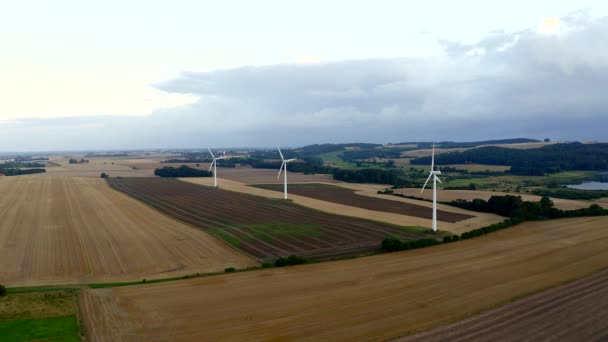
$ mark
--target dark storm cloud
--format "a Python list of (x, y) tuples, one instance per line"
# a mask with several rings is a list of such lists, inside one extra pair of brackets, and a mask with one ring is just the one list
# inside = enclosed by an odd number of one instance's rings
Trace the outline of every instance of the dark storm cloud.
[[(516, 32), (494, 31), (475, 44), (463, 44), (459, 42), (439, 41), (446, 51), (446, 57), (430, 59), (380, 59), (301, 65), (282, 65), (244, 68), (206, 73), (185, 73), (180, 77), (157, 85), (161, 90), (198, 95), (204, 98), (192, 109), (214, 116), (206, 107), (209, 96), (237, 109), (224, 117), (257, 126), (273, 123), (279, 126), (341, 127), (346, 122), (391, 126), (400, 124), (407, 132), (407, 126), (432, 121), (446, 121), (461, 120), (472, 122), (482, 119), (507, 117), (513, 120), (599, 118), (606, 116), (608, 97), (604, 96), (604, 86), (608, 78), (608, 18), (592, 20), (583, 11), (565, 17), (561, 33), (554, 35), (544, 35), (532, 30)], [(502, 128), (518, 127), (517, 121)], [(370, 136), (376, 140), (381, 135)]]

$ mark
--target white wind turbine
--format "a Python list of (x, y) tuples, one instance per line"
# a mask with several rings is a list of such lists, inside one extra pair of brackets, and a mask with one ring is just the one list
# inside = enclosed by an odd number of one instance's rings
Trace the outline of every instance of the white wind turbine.
[(223, 156), (219, 157), (216, 158), (210, 149), (208, 147), (208, 150), (213, 159), (209, 169), (210, 172), (213, 167), (214, 185), (214, 187), (217, 187), (217, 160), (225, 159), (227, 157)]
[(283, 155), (279, 147), (277, 146), (282, 162), (278, 175), (277, 180), (280, 178), (281, 172), (282, 171), (284, 171), (284, 199), (287, 199), (287, 163), (288, 163), (293, 161), (297, 159), (289, 159), (285, 160)]
[(430, 173), (421, 191), (422, 194), (427, 184), (432, 176), (433, 180), (433, 196), (432, 227), (433, 231), (437, 231), (437, 195), (436, 182), (442, 183), (440, 179), (436, 176), (442, 173), (440, 170), (435, 170), (434, 163), (434, 154), (435, 146), (433, 143), (432, 160)]

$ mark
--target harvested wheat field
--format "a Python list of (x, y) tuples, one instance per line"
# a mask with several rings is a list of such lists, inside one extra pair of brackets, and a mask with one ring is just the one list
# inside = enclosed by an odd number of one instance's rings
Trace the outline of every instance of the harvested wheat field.
[[(438, 201), (443, 201), (445, 202), (458, 200), (460, 199), (470, 201), (477, 199), (482, 199), (487, 200), (492, 196), (503, 196), (508, 195), (517, 196), (521, 196), (524, 201), (540, 201), (541, 196), (526, 194), (487, 191), (477, 190), (443, 190), (439, 189), (437, 193)], [(606, 199), (602, 199), (594, 201), (588, 201), (574, 200), (551, 198), (556, 208), (564, 210), (571, 210), (583, 208), (587, 208), (593, 204), (606, 205), (608, 202)], [(394, 192), (403, 195), (423, 198), (428, 200), (432, 200), (432, 192), (428, 191), (420, 194), (420, 190), (416, 188), (403, 188), (401, 189), (395, 189)]]
[(165, 341), (248, 341), (261, 340), (344, 341), (387, 340), (453, 322), (529, 294), (589, 275), (608, 266), (608, 230), (599, 228), (608, 226), (608, 216), (527, 223), (470, 240), (423, 249), (334, 262), (248, 272), (149, 285), (83, 291), (80, 302), (86, 334), (91, 341)]
[[(278, 170), (270, 169), (259, 169), (248, 167), (239, 167), (235, 168), (218, 168), (218, 176), (225, 179), (232, 180), (248, 184), (275, 183), (281, 183), (281, 180), (277, 179)], [(301, 183), (310, 182), (336, 182), (330, 174), (314, 174), (294, 173), (290, 172), (288, 176), (289, 182)]]
[[(385, 211), (403, 215), (419, 217), (428, 219), (432, 219), (432, 209), (428, 207), (419, 205), (380, 198), (374, 198), (357, 194), (356, 195), (355, 190), (327, 184), (310, 183), (308, 184), (290, 184), (288, 189), (290, 193), (298, 195), (360, 208), (378, 211)], [(449, 222), (457, 222), (472, 218), (475, 216), (464, 214), (437, 210), (438, 221)], [(277, 184), (262, 184), (254, 186), (259, 188), (282, 192), (283, 190), (283, 185)]]
[(356, 255), (377, 250), (385, 237), (393, 236), (406, 240), (415, 240), (425, 238), (442, 239), (442, 232), (435, 234), (418, 227), (403, 227), (377, 222), (316, 211), (282, 200), (276, 200), (189, 183), (173, 179), (159, 178), (124, 178), (108, 180), (111, 186), (130, 195), (176, 219), (201, 228), (254, 257), (261, 259), (281, 257), (293, 254), (317, 259)]
[(212, 236), (168, 218), (143, 204), (108, 187), (103, 179), (60, 177), (0, 177), (0, 216), (0, 283), (11, 286), (24, 286), (138, 280), (207, 272), (221, 271), (230, 266), (241, 268), (256, 265), (255, 261), (237, 252)]
[(88, 163), (76, 164), (71, 164), (65, 159), (56, 159), (52, 161), (60, 166), (49, 167), (44, 175), (48, 176), (83, 177), (99, 178), (102, 172), (114, 177), (154, 177), (154, 169), (139, 169), (128, 165), (122, 164), (120, 160), (104, 158), (90, 158)]
[(566, 341), (608, 341), (608, 281), (608, 268), (590, 276), (574, 282), (548, 290), (458, 322), (415, 335), (396, 340), (400, 342), (429, 341), (536, 341), (543, 340)]

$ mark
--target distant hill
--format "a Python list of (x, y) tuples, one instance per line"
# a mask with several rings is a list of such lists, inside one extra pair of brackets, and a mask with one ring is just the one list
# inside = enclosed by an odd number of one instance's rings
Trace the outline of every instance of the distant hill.
[[(491, 146), (475, 148), (461, 152), (453, 152), (434, 156), (436, 165), (461, 164), (470, 163), (492, 165), (506, 165), (511, 166), (511, 173), (525, 175), (541, 175), (563, 171), (579, 170), (590, 171), (608, 171), (608, 143), (586, 144), (577, 143), (557, 144), (549, 145), (539, 148), (525, 150)], [(431, 156), (412, 159), (410, 164), (427, 165), (431, 163)]]
[(315, 144), (297, 148), (293, 150), (298, 156), (302, 157), (313, 156), (325, 153), (338, 152), (344, 151), (352, 149), (369, 149), (373, 148), (382, 147), (382, 144), (364, 143), (350, 143), (346, 144)]
[[(523, 143), (527, 143), (540, 142), (539, 140), (524, 138), (516, 138), (512, 139), (490, 140), (481, 141), (467, 142), (462, 142), (444, 141), (436, 143), (436, 147), (443, 148), (471, 148), (479, 146), (490, 145), (517, 144)], [(429, 142), (402, 142), (394, 145), (407, 145), (416, 144), (419, 149), (431, 148), (433, 143)]]

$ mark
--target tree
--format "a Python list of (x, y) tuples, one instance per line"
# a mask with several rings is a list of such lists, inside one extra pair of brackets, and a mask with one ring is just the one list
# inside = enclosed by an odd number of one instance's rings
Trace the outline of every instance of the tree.
[(7, 292), (6, 288), (5, 286), (0, 284), (0, 297), (5, 296)]
[(553, 206), (554, 203), (553, 202), (549, 197), (545, 196), (543, 196), (540, 201), (540, 206), (543, 213), (548, 213)]

